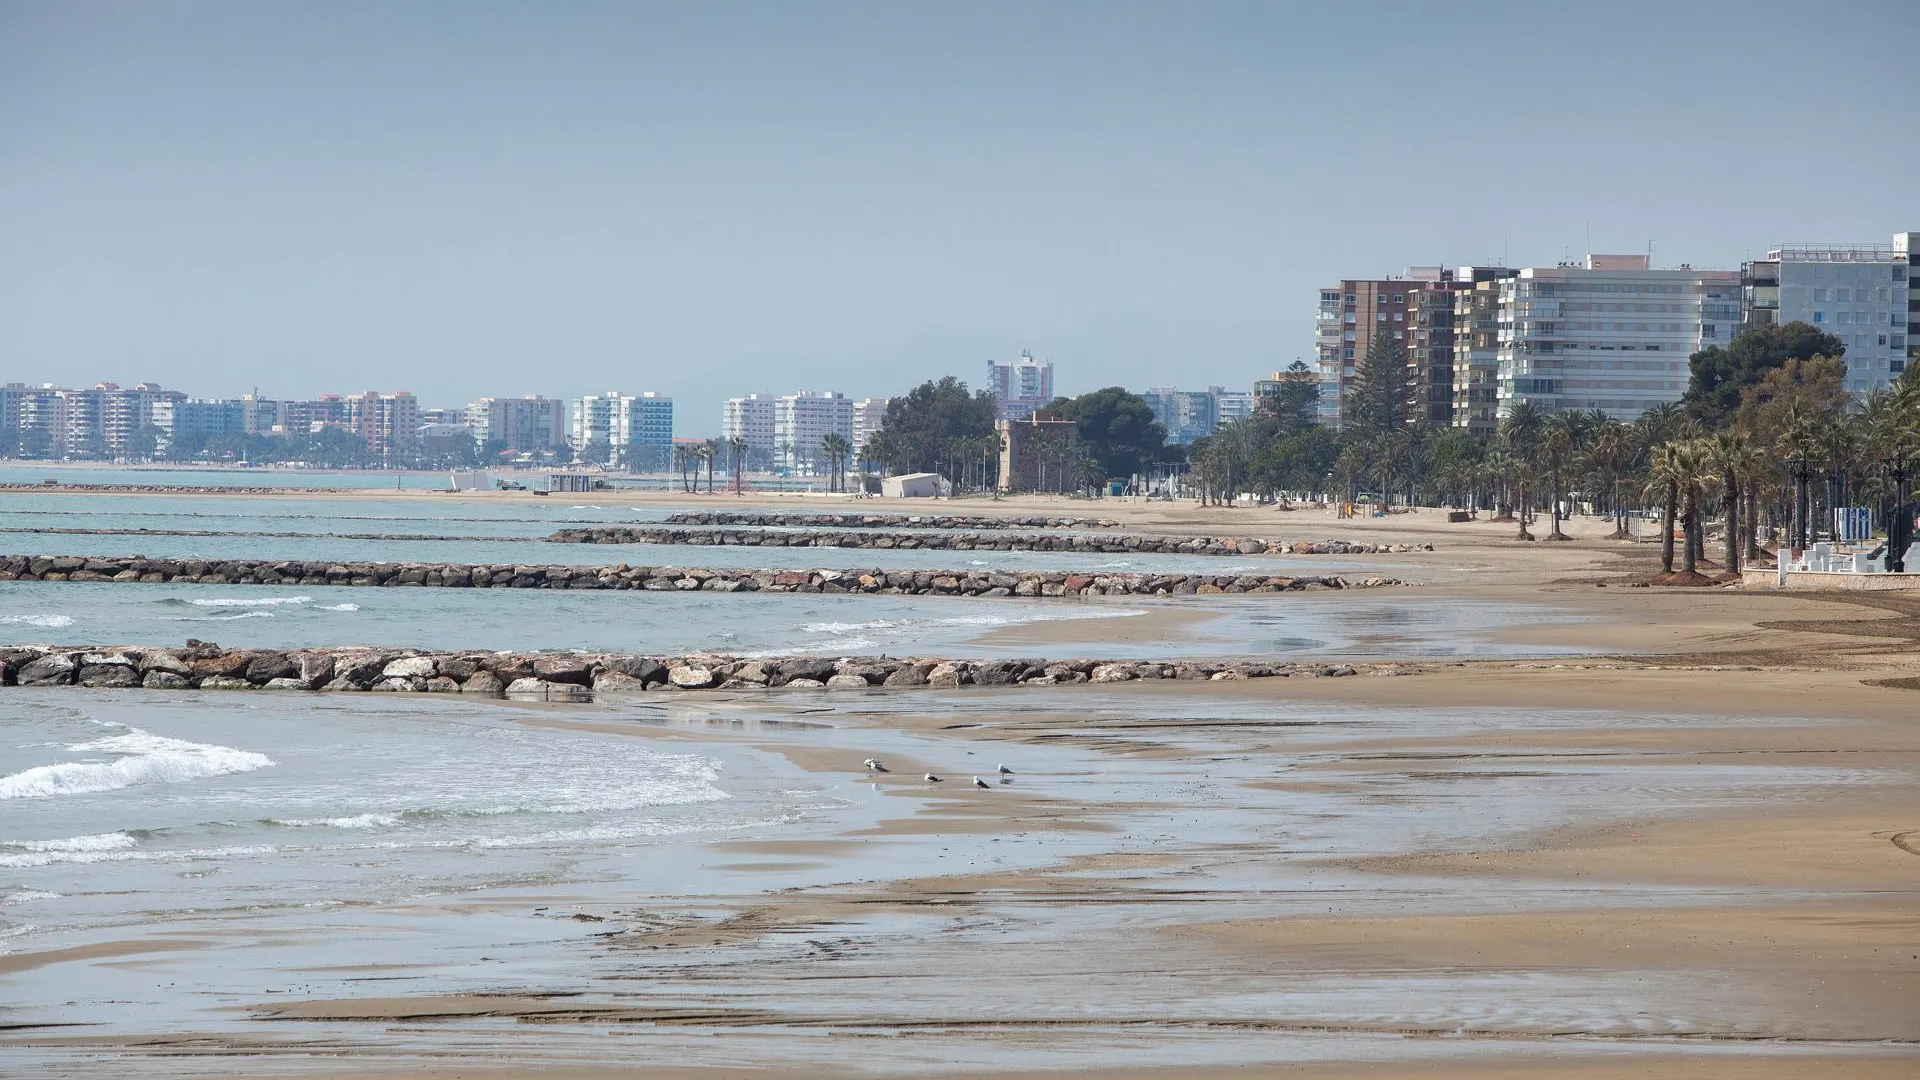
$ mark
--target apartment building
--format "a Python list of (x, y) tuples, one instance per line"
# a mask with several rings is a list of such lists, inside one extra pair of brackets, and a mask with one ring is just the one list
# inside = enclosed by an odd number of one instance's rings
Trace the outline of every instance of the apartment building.
[(464, 422), (477, 444), (483, 447), (493, 444), (508, 453), (543, 453), (566, 443), (569, 433), (566, 401), (537, 395), (528, 395), (518, 398), (480, 398), (469, 403), (464, 410)]
[(738, 439), (744, 442), (750, 468), (769, 468), (776, 457), (775, 420), (777, 400), (773, 395), (756, 393), (726, 400), (723, 404), (722, 437), (729, 441)]
[(995, 400), (999, 419), (1023, 418), (1050, 404), (1054, 398), (1052, 361), (1037, 361), (1029, 351), (1023, 351), (1018, 359), (1008, 363), (988, 362), (987, 388)]
[(784, 467), (807, 472), (825, 472), (826, 464), (821, 443), (828, 434), (835, 433), (852, 444), (852, 401), (837, 391), (800, 391), (778, 398), (775, 403), (774, 438), (776, 461)]
[(1739, 326), (1741, 278), (1739, 271), (1701, 271), (1690, 268), (1651, 269), (1645, 255), (1589, 255), (1584, 264), (1520, 269), (1515, 277), (1498, 281), (1499, 299), (1496, 319), (1497, 415), (1503, 418), (1518, 401), (1533, 401), (1549, 412), (1596, 408), (1614, 419), (1633, 420), (1650, 407), (1679, 400), (1689, 383), (1689, 355), (1706, 345), (1727, 342)]
[(1913, 348), (1909, 330), (1916, 310), (1911, 280), (1920, 233), (1897, 233), (1892, 244), (1884, 246), (1782, 246), (1769, 251), (1766, 258), (1743, 265), (1741, 295), (1743, 324), (1755, 327), (1804, 321), (1840, 338), (1845, 345), (1846, 389), (1859, 397), (1886, 387), (1903, 373)]
[(390, 461), (411, 451), (416, 444), (420, 425), (420, 410), (417, 400), (409, 391), (397, 391), (391, 394), (368, 391), (344, 400), (346, 408), (345, 426), (365, 440), (371, 450), (385, 461)]
[(154, 412), (154, 423), (162, 432), (160, 449), (165, 452), (185, 451), (196, 452), (216, 440), (261, 433), (249, 430), (247, 400), (183, 399), (156, 404)]
[(604, 394), (583, 396), (574, 405), (570, 442), (576, 454), (595, 444), (609, 447), (610, 462), (632, 470), (649, 471), (671, 467), (673, 441), (673, 400), (652, 391), (627, 396), (617, 391), (609, 391)]
[(870, 437), (875, 433), (883, 429), (889, 398), (868, 398), (854, 401), (852, 405), (851, 441), (854, 460), (858, 461)]
[(1418, 303), (1418, 292), (1425, 284), (1405, 277), (1375, 279), (1346, 279), (1320, 290), (1315, 335), (1316, 362), (1320, 376), (1319, 423), (1330, 426), (1340, 425), (1343, 396), (1353, 386), (1359, 367), (1377, 339), (1385, 338), (1404, 347), (1407, 343), (1409, 302)]
[(1498, 347), (1500, 279), (1476, 281), (1471, 288), (1453, 293), (1454, 306), (1452, 386), (1450, 425), (1485, 434), (1491, 434), (1498, 427)]

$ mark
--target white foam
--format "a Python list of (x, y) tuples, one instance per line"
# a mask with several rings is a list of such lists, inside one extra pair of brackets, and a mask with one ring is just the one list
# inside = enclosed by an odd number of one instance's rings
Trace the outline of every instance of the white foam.
[(111, 761), (82, 761), (40, 766), (0, 778), (0, 799), (53, 797), (115, 790), (143, 783), (174, 783), (266, 768), (276, 764), (266, 755), (214, 744), (201, 744), (159, 736), (139, 729), (131, 729), (124, 734), (69, 746), (69, 751), (126, 755)]
[(287, 827), (321, 827), (359, 829), (394, 826), (401, 821), (398, 814), (367, 813), (358, 815), (341, 817), (298, 819), (267, 819), (269, 824)]
[(54, 840), (4, 841), (0, 846), (18, 851), (37, 852), (65, 852), (121, 850), (136, 847), (139, 840), (124, 832), (112, 832), (86, 835)]
[(292, 597), (245, 598), (206, 598), (188, 599), (188, 603), (195, 606), (208, 607), (257, 607), (312, 603), (312, 596), (294, 596)]
[(218, 615), (198, 617), (184, 621), (229, 621), (259, 617), (271, 618), (275, 615), (269, 611), (253, 610), (229, 615)]
[(0, 624), (15, 625), (27, 625), (51, 628), (60, 628), (71, 626), (75, 620), (70, 616), (59, 614), (37, 614), (33, 615), (18, 615), (0, 616)]
[(360, 610), (359, 604), (347, 602), (333, 605), (319, 605), (318, 610), (341, 612), (352, 612)]
[(9, 906), (44, 900), (61, 899), (61, 894), (32, 889), (25, 889), (6, 893), (0, 897), (0, 906)]
[(15, 854), (0, 854), (0, 868), (21, 868), (60, 864), (95, 864), (139, 861), (146, 862), (180, 862), (223, 858), (244, 855), (272, 853), (278, 849), (270, 845), (250, 845), (208, 849), (84, 851), (62, 852), (31, 852)]

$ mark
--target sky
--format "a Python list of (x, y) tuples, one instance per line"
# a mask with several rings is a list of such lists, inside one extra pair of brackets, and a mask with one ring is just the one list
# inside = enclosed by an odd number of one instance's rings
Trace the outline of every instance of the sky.
[(978, 387), (987, 362), (1027, 351), (1055, 363), (1057, 393), (1111, 386), (1239, 387), (1310, 353), (1318, 286), (1438, 263), (1549, 264), (1588, 252), (1653, 252), (1654, 264), (1730, 268), (1783, 242), (1883, 243), (1920, 223), (1920, 3), (1719, 2), (1015, 3), (175, 2), (0, 2), (0, 380), (71, 385), (152, 380), (205, 397), (408, 389), (434, 407), (486, 396), (656, 390), (674, 396), (681, 435), (716, 435), (724, 397), (815, 388), (882, 397), (950, 372)]

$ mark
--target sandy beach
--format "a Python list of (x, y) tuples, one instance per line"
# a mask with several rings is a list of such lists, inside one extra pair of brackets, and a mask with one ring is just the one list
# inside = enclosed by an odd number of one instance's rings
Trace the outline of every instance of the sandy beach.
[[(1920, 673), (1915, 606), (1900, 598), (1632, 588), (1650, 569), (1653, 547), (1598, 540), (1610, 522), (1574, 521), (1575, 544), (1513, 544), (1510, 524), (1449, 525), (1435, 512), (1343, 522), (1322, 511), (1097, 506), (1134, 529), (1429, 541), (1409, 603), (1541, 603), (1565, 619), (1503, 631), (1529, 644), (1579, 646), (1579, 654), (1518, 661), (1405, 661), (1384, 677), (870, 694), (786, 703), (743, 695), (683, 704), (553, 706), (515, 722), (729, 754), (749, 746), (858, 801), (860, 813), (813, 835), (729, 837), (687, 851), (682, 888), (596, 886), (402, 906), (406, 919), (524, 921), (535, 904), (580, 918), (580, 932), (538, 943), (539, 967), (482, 992), (386, 992), (300, 954), (273, 987), (214, 995), (205, 1025), (93, 1032), (92, 1006), (19, 1018), (0, 1038), (34, 1076), (135, 1071), (141, 1075), (646, 1078), (887, 1076), (1156, 1078), (1165, 1077), (1905, 1077), (1920, 1069), (1920, 700), (1898, 684)], [(144, 986), (274, 956), (270, 936), (236, 943), (183, 931), (0, 957), (7, 980), (85, 967)], [(1206, 614), (1172, 607), (1071, 632), (1142, 642), (1205, 631)], [(1059, 623), (990, 630), (992, 640), (1045, 655)], [(439, 977), (424, 969), (382, 972), (397, 988)], [(1009, 499), (1010, 513), (1083, 505)], [(966, 501), (918, 508), (992, 513), (993, 503)], [(491, 955), (529, 955), (506, 928)], [(869, 777), (859, 760), (882, 755), (893, 771)]]

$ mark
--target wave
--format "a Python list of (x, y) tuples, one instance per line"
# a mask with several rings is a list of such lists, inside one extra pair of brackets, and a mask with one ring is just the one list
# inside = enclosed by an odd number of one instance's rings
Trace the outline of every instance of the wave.
[(318, 610), (341, 612), (354, 612), (360, 610), (360, 605), (353, 603), (348, 602), (332, 605), (319, 605)]
[(274, 613), (269, 611), (253, 610), (229, 615), (215, 615), (181, 618), (173, 621), (192, 621), (196, 622), (211, 621), (231, 621), (243, 619), (261, 617), (270, 618), (274, 617)]
[(55, 840), (27, 841), (0, 841), (0, 847), (27, 852), (53, 852), (121, 850), (136, 847), (140, 841), (126, 832), (112, 832), (78, 836)]
[(268, 825), (293, 828), (322, 827), (356, 829), (393, 826), (401, 822), (403, 815), (392, 813), (365, 813), (358, 815), (341, 817), (293, 819), (266, 818), (262, 820)]
[(185, 603), (199, 607), (260, 607), (311, 603), (313, 597), (304, 596), (257, 598), (203, 598), (187, 599)]
[(133, 727), (127, 733), (68, 746), (71, 752), (124, 754), (111, 762), (85, 761), (39, 766), (0, 778), (0, 799), (39, 798), (110, 791), (144, 783), (174, 783), (266, 768), (276, 764), (267, 755), (214, 744), (202, 744), (155, 735)]
[(0, 624), (11, 625), (27, 625), (51, 628), (61, 628), (73, 625), (74, 620), (70, 615), (52, 614), (18, 615), (0, 616)]
[(225, 858), (242, 855), (267, 854), (280, 850), (270, 845), (249, 845), (207, 849), (78, 851), (64, 852), (33, 852), (14, 854), (0, 854), (0, 868), (22, 868), (61, 864), (95, 864), (139, 861), (146, 862), (181, 862)]
[(0, 906), (9, 906), (43, 900), (61, 899), (61, 894), (33, 889), (22, 889), (0, 895)]

